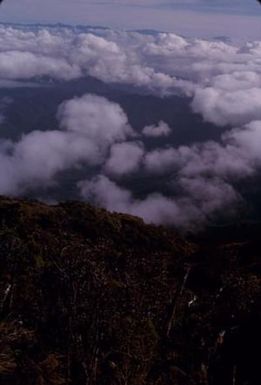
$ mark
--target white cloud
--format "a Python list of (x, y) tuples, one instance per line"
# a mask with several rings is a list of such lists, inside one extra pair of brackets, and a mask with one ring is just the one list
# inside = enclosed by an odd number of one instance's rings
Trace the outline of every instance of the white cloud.
[(192, 178), (211, 177), (215, 177), (230, 181), (245, 178), (256, 173), (261, 164), (261, 154), (259, 150), (261, 141), (261, 121), (255, 121), (241, 128), (226, 132), (222, 137), (221, 143), (209, 141), (189, 146), (181, 146), (177, 148), (159, 149), (147, 153), (144, 159), (144, 166), (147, 171), (153, 174), (159, 174), (163, 175), (170, 172), (179, 178), (184, 177)]
[[(170, 148), (166, 149), (159, 149), (153, 150), (145, 155), (144, 164), (146, 170), (150, 172), (152, 172), (156, 174), (165, 174), (169, 172), (170, 170), (175, 172), (175, 168), (180, 166), (180, 159), (182, 158), (179, 158), (178, 151), (174, 148)], [(186, 148), (185, 146), (184, 149)]]
[(257, 88), (255, 85), (253, 88), (234, 90), (233, 91), (210, 87), (196, 90), (194, 99), (192, 105), (194, 111), (202, 114), (205, 120), (209, 121), (221, 126), (229, 124), (233, 126), (245, 124), (252, 120), (256, 120), (261, 119), (261, 87)]
[(86, 95), (81, 98), (77, 98), (65, 102), (60, 106), (58, 116), (62, 130), (34, 131), (25, 135), (16, 143), (9, 141), (2, 141), (0, 148), (0, 194), (19, 194), (27, 189), (42, 186), (55, 182), (55, 176), (60, 172), (83, 164), (98, 165), (103, 163), (110, 145), (118, 141), (125, 140), (132, 131), (128, 125), (126, 116), (118, 105), (103, 98), (91, 95)]
[(153, 125), (145, 126), (142, 131), (143, 136), (154, 137), (167, 136), (171, 133), (171, 129), (170, 128), (165, 122), (161, 121), (157, 124), (159, 125)]
[[(246, 91), (245, 101), (251, 103), (254, 97), (251, 91), (260, 88), (261, 80), (261, 71), (260, 67), (261, 47), (260, 41), (255, 41), (250, 43), (234, 44), (223, 41), (212, 41), (200, 39), (187, 39), (171, 33), (161, 33), (150, 35), (133, 32), (123, 32), (108, 30), (96, 30), (96, 34), (87, 29), (81, 30), (66, 28), (52, 28), (44, 27), (32, 29), (28, 27), (20, 28), (0, 26), (0, 78), (7, 80), (27, 79), (44, 76), (67, 80), (90, 75), (107, 82), (125, 83), (143, 87), (152, 92), (173, 93), (178, 89), (197, 98), (194, 102), (196, 110), (203, 114), (207, 114), (198, 99), (203, 99), (205, 94), (214, 93), (230, 102), (233, 96), (237, 97), (237, 92)], [(218, 108), (222, 110), (224, 106), (216, 105), (213, 100), (213, 109)]]
[(201, 179), (195, 180), (183, 180), (183, 186), (188, 194), (192, 189), (197, 194), (186, 195), (182, 198), (170, 198), (158, 193), (149, 194), (144, 200), (135, 199), (130, 191), (120, 187), (114, 182), (102, 174), (89, 181), (87, 180), (79, 182), (78, 186), (83, 197), (88, 200), (111, 211), (121, 212), (142, 217), (148, 223), (173, 225), (184, 228), (196, 228), (198, 225), (208, 221), (209, 217), (221, 208), (230, 207), (237, 199), (237, 195), (232, 187), (219, 180), (209, 181)]
[(114, 144), (111, 148), (109, 157), (106, 162), (105, 167), (106, 172), (115, 176), (119, 176), (127, 174), (132, 173), (138, 170), (142, 160), (144, 153), (144, 149), (142, 144), (138, 142), (125, 142), (119, 143)]
[[(0, 26), (0, 78), (9, 79), (28, 79), (36, 77), (47, 76), (57, 79), (68, 80), (81, 77), (87, 74), (107, 82), (125, 83), (164, 90), (172, 86), (175, 79), (167, 74), (156, 71), (147, 63), (142, 63), (134, 48), (130, 52), (126, 46), (126, 42), (117, 39), (117, 34), (103, 31), (106, 36), (98, 36), (92, 33), (75, 32), (71, 29), (42, 28), (34, 30)], [(124, 33), (120, 38), (124, 38)]]
[(101, 175), (90, 181), (83, 181), (78, 184), (83, 197), (111, 211), (121, 212), (139, 216), (143, 218), (146, 222), (153, 223), (174, 223), (183, 224), (186, 219), (179, 208), (174, 201), (159, 194), (153, 194), (149, 196), (144, 200), (135, 200), (130, 191), (127, 190), (120, 187), (103, 175)]
[(60, 106), (57, 114), (61, 127), (70, 131), (85, 135), (90, 141), (94, 142), (96, 146), (103, 148), (108, 146), (117, 141), (122, 141), (129, 135), (134, 134), (128, 123), (128, 119), (121, 107), (117, 104), (102, 97), (88, 94), (65, 102)]
[(239, 199), (239, 196), (231, 185), (220, 178), (214, 177), (206, 178), (208, 177), (199, 177), (197, 176), (193, 178), (188, 178), (184, 177), (180, 178), (179, 182), (185, 193), (190, 198), (191, 202), (191, 206), (193, 205), (201, 211), (202, 219), (206, 220), (214, 214), (219, 213), (223, 209), (231, 210)]
[[(146, 137), (168, 136), (171, 128), (161, 120), (158, 124), (145, 126), (138, 141), (125, 113), (119, 105), (101, 97), (88, 95), (63, 102), (57, 114), (61, 130), (35, 131), (24, 136), (16, 143), (5, 141), (0, 144), (0, 193), (19, 193), (27, 189), (55, 182), (57, 173), (83, 164), (94, 165), (99, 169), (98, 173), (109, 175), (112, 180), (104, 175), (79, 184), (83, 196), (111, 209), (143, 216), (146, 221), (160, 223), (164, 222), (182, 226), (207, 220), (218, 211), (233, 205), (240, 199), (234, 187), (235, 181), (255, 175), (261, 167), (260, 145), (261, 141), (261, 41), (238, 44), (217, 40), (190, 39), (167, 33), (147, 35), (134, 32), (123, 32), (108, 30), (97, 30), (96, 34), (86, 30), (51, 28), (13, 28), (0, 26), (0, 77), (4, 82), (46, 76), (61, 80), (67, 80), (91, 75), (105, 82), (125, 84), (142, 87), (145, 91), (159, 96), (178, 95), (191, 97), (191, 108), (206, 120), (218, 126), (227, 126), (227, 131), (218, 142), (210, 141), (175, 147), (154, 148), (147, 153), (145, 149)], [(120, 178), (129, 173), (137, 173), (141, 171), (155, 179), (160, 175), (166, 184), (169, 177), (169, 197), (155, 190), (142, 200), (135, 198), (131, 192), (116, 185), (113, 178), (120, 182)]]
[(26, 27), (15, 28), (0, 26), (0, 79), (9, 80), (29, 79), (47, 76), (57, 79), (69, 80), (90, 75), (106, 82), (124, 83), (144, 87), (151, 92), (157, 92), (161, 94), (170, 94), (178, 91), (189, 95), (193, 98), (192, 107), (194, 111), (203, 115), (204, 119), (219, 125), (243, 125), (252, 120), (260, 119), (261, 59), (261, 45), (260, 41), (238, 44), (234, 44), (223, 41), (211, 41), (200, 39), (187, 39), (171, 33), (160, 33), (153, 35), (148, 35), (132, 32), (117, 32), (110, 30), (97, 30), (97, 34), (67, 28), (42, 28), (30, 29)]
[(86, 138), (73, 133), (60, 131), (35, 131), (26, 135), (17, 143), (12, 143), (8, 152), (1, 151), (0, 190), (2, 194), (12, 194), (16, 195), (28, 189), (41, 186), (45, 187), (52, 183), (57, 173), (65, 170), (74, 167), (81, 162), (92, 164), (99, 164), (101, 161), (101, 155), (96, 147)]
[[(223, 135), (220, 143), (209, 141), (189, 146), (181, 146), (177, 148), (159, 149), (151, 151), (145, 155), (143, 164), (146, 171), (150, 173), (152, 178), (158, 175), (165, 175), (170, 178), (174, 196), (178, 193), (175, 203), (184, 203), (184, 198), (188, 209), (182, 212), (187, 213), (187, 224), (191, 220), (195, 221), (194, 217), (190, 218), (190, 212), (197, 212), (199, 221), (206, 221), (215, 214), (221, 212), (226, 208), (226, 212), (234, 208), (241, 200), (240, 196), (233, 186), (235, 182), (257, 174), (261, 169), (261, 154), (260, 150), (261, 136), (261, 121), (254, 121), (242, 127), (228, 131)], [(175, 224), (175, 217), (172, 222)]]
[(71, 66), (63, 59), (46, 57), (43, 55), (37, 55), (30, 52), (12, 51), (7, 52), (0, 52), (0, 77), (7, 79), (31, 79), (35, 77), (48, 76), (58, 79), (64, 79), (69, 80), (80, 76), (79, 68), (73, 65)]
[(261, 138), (261, 120), (259, 121), (253, 121), (248, 124), (243, 128), (239, 129), (235, 129), (223, 135), (223, 140), (227, 142), (231, 147), (233, 146), (237, 148), (241, 149), (241, 161), (248, 159), (249, 163), (254, 167), (261, 167), (261, 154), (260, 150)]

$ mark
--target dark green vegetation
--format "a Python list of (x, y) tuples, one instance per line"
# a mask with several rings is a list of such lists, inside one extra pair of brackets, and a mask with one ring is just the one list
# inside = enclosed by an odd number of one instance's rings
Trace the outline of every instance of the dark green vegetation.
[(260, 229), (258, 225), (212, 230), (189, 242), (184, 240), (171, 230), (145, 225), (140, 219), (124, 215), (114, 214), (79, 203), (67, 203), (52, 207), (36, 202), (30, 202), (1, 198), (0, 206), (0, 383), (7, 385), (170, 385), (260, 385), (260, 372), (259, 368), (260, 348)]

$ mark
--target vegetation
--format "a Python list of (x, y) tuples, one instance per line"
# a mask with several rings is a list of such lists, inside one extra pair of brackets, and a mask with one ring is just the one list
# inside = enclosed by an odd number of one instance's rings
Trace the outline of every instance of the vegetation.
[(93, 208), (87, 204), (73, 202), (50, 206), (37, 202), (7, 199), (3, 197), (0, 201), (0, 383), (11, 385), (172, 385), (260, 385), (259, 360), (254, 348), (260, 348), (260, 225), (254, 225), (215, 229), (185, 240), (172, 230), (146, 225), (140, 219), (126, 215), (111, 214), (104, 210)]

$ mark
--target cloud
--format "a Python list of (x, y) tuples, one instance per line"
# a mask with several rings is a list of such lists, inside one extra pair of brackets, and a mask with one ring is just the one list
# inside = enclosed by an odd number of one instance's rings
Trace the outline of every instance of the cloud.
[(35, 188), (41, 186), (45, 187), (54, 181), (53, 178), (60, 172), (70, 168), (74, 167), (81, 162), (96, 164), (101, 161), (101, 155), (98, 151), (88, 139), (71, 132), (53, 131), (35, 131), (26, 135), (18, 142), (10, 145), (8, 151), (3, 151), (3, 147), (0, 156), (1, 160), (0, 179), (0, 190), (2, 194), (12, 194), (17, 195), (31, 188)]
[(144, 136), (153, 137), (167, 136), (171, 133), (171, 129), (170, 128), (165, 122), (161, 121), (157, 124), (159, 125), (154, 125), (146, 126), (143, 128), (142, 133)]
[(65, 102), (59, 107), (57, 116), (62, 128), (84, 135), (97, 146), (101, 148), (107, 147), (117, 141), (122, 141), (129, 135), (134, 134), (128, 123), (128, 118), (122, 109), (118, 104), (109, 101), (105, 98), (98, 96), (88, 94), (79, 98), (75, 97), (74, 99)]
[[(255, 175), (261, 170), (261, 155), (260, 151), (261, 135), (261, 121), (256, 121), (248, 124), (246, 126), (228, 131), (223, 135), (221, 143), (210, 141), (189, 146), (181, 146), (177, 148), (159, 149), (147, 153), (144, 159), (144, 168), (152, 175), (166, 175), (170, 178), (173, 189), (173, 194), (178, 191), (178, 201), (187, 200), (187, 207), (193, 208), (193, 212), (198, 211), (198, 217), (202, 222), (206, 221), (212, 216), (224, 208), (231, 209), (241, 201), (241, 197), (233, 185), (238, 181)], [(172, 222), (175, 224), (175, 217)]]
[(190, 197), (190, 206), (199, 209), (201, 214), (201, 221), (207, 221), (212, 215), (220, 212), (223, 208), (232, 212), (233, 207), (240, 199), (239, 195), (234, 189), (231, 184), (226, 182), (222, 179), (214, 176), (210, 177), (195, 177), (189, 178), (184, 177), (180, 178), (179, 182), (186, 196)]
[[(234, 98), (241, 97), (240, 91), (246, 92), (245, 103), (250, 105), (257, 96), (254, 90), (260, 88), (261, 71), (260, 66), (261, 45), (260, 41), (236, 44), (220, 40), (188, 39), (171, 33), (157, 33), (149, 35), (135, 32), (124, 32), (109, 30), (91, 29), (85, 28), (34, 27), (14, 27), (0, 26), (0, 78), (7, 80), (31, 79), (46, 76), (60, 80), (69, 80), (90, 75), (108, 83), (123, 83), (145, 88), (149, 92), (164, 94), (170, 94), (180, 92), (187, 94), (194, 98), (193, 105), (196, 111), (213, 120), (213, 116), (206, 112), (203, 105), (210, 95), (212, 99), (212, 110), (225, 110), (225, 104), (232, 102)], [(223, 97), (226, 102), (223, 106), (215, 100)], [(227, 120), (228, 113), (224, 111), (225, 117), (220, 124)]]
[(92, 33), (86, 32), (84, 33), (76, 32), (72, 29), (67, 29), (43, 28), (34, 30), (19, 28), (19, 29), (8, 27), (0, 26), (0, 78), (9, 79), (32, 79), (36, 77), (48, 76), (55, 79), (64, 80), (69, 80), (90, 75), (106, 82), (111, 82), (132, 84), (138, 86), (144, 86), (149, 88), (166, 89), (173, 85), (174, 79), (167, 74), (156, 71), (146, 63), (141, 63), (135, 49), (130, 52), (124, 46), (124, 41), (113, 41), (113, 37), (117, 39), (117, 34), (114, 36), (107, 32), (109, 36), (98, 36)]
[(125, 140), (132, 131), (128, 125), (126, 116), (118, 105), (101, 97), (89, 95), (64, 102), (60, 107), (58, 113), (61, 130), (35, 131), (22, 136), (21, 140), (15, 143), (11, 141), (2, 141), (0, 148), (0, 194), (19, 194), (31, 188), (42, 186), (47, 186), (55, 181), (55, 177), (58, 173), (83, 164), (92, 166), (102, 164), (105, 158), (110, 145), (118, 141)]
[(227, 89), (225, 90), (219, 88), (209, 87), (196, 90), (194, 99), (192, 105), (194, 111), (202, 114), (205, 120), (209, 121), (217, 125), (223, 126), (228, 124), (233, 126), (245, 124), (252, 120), (256, 120), (261, 119), (261, 87), (254, 86), (253, 88), (234, 90), (232, 91)]
[(35, 77), (49, 76), (58, 79), (62, 79), (69, 80), (80, 76), (80, 72), (78, 68), (74, 66), (70, 66), (64, 59), (46, 57), (42, 55), (38, 55), (28, 52), (14, 51), (9, 52), (4, 52), (0, 53), (0, 77), (7, 79), (31, 79)]
[(181, 213), (179, 208), (174, 201), (165, 197), (160, 194), (153, 194), (149, 196), (144, 200), (135, 200), (130, 191), (119, 187), (118, 185), (103, 175), (99, 175), (90, 181), (83, 181), (78, 184), (81, 191), (81, 195), (86, 199), (91, 201), (98, 205), (105, 207), (111, 211), (123, 212), (142, 217), (146, 222), (159, 223), (172, 223), (179, 218), (182, 223), (184, 222), (185, 218)]
[(170, 172), (175, 175), (175, 178), (187, 177), (192, 178), (209, 177), (209, 176), (221, 178), (230, 181), (242, 179), (255, 174), (258, 170), (261, 164), (261, 157), (259, 147), (261, 136), (261, 121), (256, 121), (248, 124), (246, 126), (228, 131), (223, 135), (220, 143), (209, 141), (188, 146), (181, 146), (177, 148), (158, 149), (148, 152), (144, 158), (144, 167), (149, 173), (154, 174), (163, 175)]
[(261, 167), (261, 155), (260, 151), (261, 135), (261, 120), (259, 121), (254, 121), (247, 124), (244, 128), (238, 129), (234, 129), (230, 131), (223, 135), (223, 140), (227, 142), (231, 146), (241, 149), (241, 159), (248, 159), (249, 163), (254, 167)]
[[(127, 84), (139, 88), (139, 92), (151, 93), (163, 98), (172, 95), (184, 97), (191, 103), (191, 113), (199, 114), (203, 120), (225, 127), (226, 131), (217, 142), (212, 140), (175, 147), (171, 142), (166, 145), (171, 128), (163, 121), (145, 126), (138, 137), (130, 125), (126, 114), (118, 104), (94, 95), (86, 95), (65, 101), (59, 106), (57, 114), (60, 129), (41, 132), (37, 130), (23, 136), (18, 142), (2, 141), (0, 145), (0, 193), (19, 194), (34, 188), (55, 183), (57, 174), (73, 168), (94, 166), (98, 176), (90, 180), (83, 181), (78, 185), (82, 196), (111, 210), (122, 211), (141, 216), (148, 222), (165, 223), (183, 226), (207, 222), (224, 209), (233, 208), (241, 199), (236, 187), (237, 182), (260, 173), (261, 163), (260, 147), (261, 139), (261, 42), (233, 43), (223, 39), (210, 40), (185, 38), (171, 33), (144, 34), (140, 33), (97, 29), (95, 33), (89, 29), (79, 28), (6, 27), (0, 25), (0, 78), (4, 81), (32, 80), (47, 76), (62, 81), (91, 76), (108, 83)], [(128, 189), (122, 187), (122, 179), (130, 174), (138, 179), (144, 176), (153, 182), (150, 187), (146, 185), (147, 196), (143, 199), (134, 196), (129, 185)], [(166, 137), (159, 140), (148, 141), (147, 137)]]
[(106, 162), (105, 169), (106, 173), (111, 174), (115, 176), (120, 176), (132, 173), (138, 170), (142, 160), (144, 154), (144, 150), (143, 145), (139, 142), (125, 142), (119, 143), (114, 144), (111, 148), (109, 157)]
[(69, 80), (90, 75), (108, 83), (119, 83), (142, 87), (148, 92), (164, 95), (178, 92), (191, 97), (193, 110), (203, 116), (205, 120), (221, 125), (243, 125), (252, 120), (260, 119), (260, 106), (261, 70), (260, 66), (261, 48), (261, 41), (236, 44), (220, 40), (189, 39), (170, 33), (160, 33), (149, 35), (133, 32), (123, 32), (97, 29), (95, 34), (86, 29), (54, 28), (42, 27), (31, 29), (29, 27), (19, 28), (0, 26), (0, 79), (9, 80), (29, 80), (45, 76), (60, 80)]
[(114, 182), (102, 174), (89, 181), (87, 180), (79, 182), (78, 187), (80, 188), (81, 196), (97, 205), (104, 207), (111, 211), (122, 212), (141, 217), (148, 223), (173, 225), (183, 228), (194, 228), (207, 222), (208, 218), (220, 208), (229, 207), (236, 202), (237, 195), (231, 186), (225, 184), (221, 181), (216, 180), (209, 183), (207, 180), (183, 180), (183, 185), (187, 191), (195, 190), (196, 194), (180, 197), (176, 199), (164, 196), (159, 193), (155, 193), (148, 195), (144, 200), (135, 199), (130, 191), (120, 187)]

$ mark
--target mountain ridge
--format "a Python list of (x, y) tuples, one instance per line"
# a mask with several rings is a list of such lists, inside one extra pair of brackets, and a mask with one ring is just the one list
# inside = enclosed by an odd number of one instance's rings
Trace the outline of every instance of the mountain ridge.
[(11, 385), (52, 385), (65, 384), (80, 385), (93, 384), (166, 385), (171, 383), (177, 385), (219, 385), (242, 384), (257, 385), (260, 379), (258, 357), (255, 351), (260, 341), (260, 264), (259, 225), (255, 224), (255, 230), (226, 231), (218, 234), (216, 229), (186, 239), (175, 231), (167, 228), (144, 224), (141, 219), (123, 214), (115, 214), (78, 202), (68, 202), (50, 206), (40, 202), (0, 197), (0, 383)]

